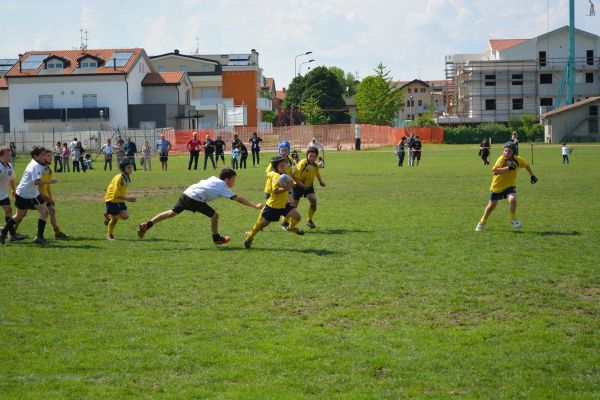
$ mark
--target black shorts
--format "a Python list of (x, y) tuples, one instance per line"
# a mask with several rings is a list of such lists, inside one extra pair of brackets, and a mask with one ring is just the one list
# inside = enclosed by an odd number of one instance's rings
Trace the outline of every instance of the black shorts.
[(168, 153), (161, 152), (159, 156), (159, 160), (162, 162), (164, 162), (168, 161)]
[(421, 150), (415, 150), (414, 153), (415, 158), (418, 160), (422, 159), (421, 158)]
[(191, 198), (182, 193), (177, 203), (173, 206), (172, 211), (179, 215), (182, 211), (187, 210), (193, 212), (199, 212), (204, 215), (210, 218), (215, 214), (215, 210), (208, 205), (207, 203), (195, 200)]
[(293, 187), (292, 190), (292, 198), (295, 200), (299, 200), (303, 197), (307, 197), (309, 194), (313, 194), (315, 193), (314, 188), (313, 186), (310, 187), (305, 189), (298, 187)]
[(0, 201), (0, 206), (9, 206), (11, 205), (9, 197), (7, 197), (1, 200)]
[(516, 188), (514, 187), (510, 187), (505, 190), (499, 193), (490, 192), (490, 200), (500, 200), (505, 199), (507, 198), (509, 194), (516, 194)]
[(33, 210), (37, 208), (35, 206), (44, 204), (46, 202), (41, 194), (37, 196), (37, 197), (29, 199), (16, 195), (15, 204), (16, 208), (23, 210)]
[(121, 213), (122, 211), (126, 211), (127, 207), (125, 203), (123, 202), (112, 202), (108, 201), (110, 202), (106, 202), (106, 214), (113, 215), (117, 215)]
[(285, 208), (281, 209), (277, 208), (272, 208), (268, 206), (265, 206), (262, 212), (262, 217), (266, 220), (270, 222), (274, 222), (279, 220), (281, 216), (285, 217), (294, 207), (293, 205), (288, 203)]

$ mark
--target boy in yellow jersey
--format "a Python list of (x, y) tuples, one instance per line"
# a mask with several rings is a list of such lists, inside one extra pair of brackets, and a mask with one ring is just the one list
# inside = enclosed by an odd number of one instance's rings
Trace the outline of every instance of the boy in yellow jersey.
[(113, 178), (109, 184), (104, 199), (106, 204), (105, 225), (108, 225), (107, 240), (115, 240), (114, 231), (116, 225), (119, 219), (126, 220), (129, 216), (127, 210), (126, 201), (131, 202), (135, 202), (136, 198), (131, 196), (127, 196), (127, 192), (130, 181), (130, 176), (133, 170), (133, 167), (128, 158), (119, 162), (119, 168), (122, 172)]
[[(286, 158), (281, 156), (275, 156), (271, 161), (272, 171), (267, 174), (267, 183), (269, 196), (266, 202), (266, 205), (261, 212), (257, 221), (250, 232), (246, 232), (246, 239), (244, 243), (246, 248), (250, 248), (255, 235), (261, 230), (272, 222), (278, 221), (280, 217), (291, 217), (291, 220), (288, 231), (293, 232), (299, 235), (303, 235), (304, 231), (296, 226), (301, 218), (300, 214), (288, 201), (289, 192), (294, 182), (289, 175), (285, 174)], [(289, 178), (286, 185), (282, 185), (283, 177)]]
[(315, 147), (309, 147), (306, 154), (306, 159), (300, 161), (293, 169), (293, 177), (295, 184), (292, 190), (292, 196), (293, 200), (292, 205), (297, 209), (300, 199), (305, 196), (309, 201), (309, 207), (307, 225), (311, 228), (315, 228), (316, 226), (313, 221), (313, 217), (316, 211), (317, 203), (317, 199), (313, 185), (315, 178), (318, 180), (321, 187), (325, 187), (326, 185), (319, 173), (319, 167), (317, 163), (318, 153), (318, 149)]
[[(44, 199), (49, 212), (50, 221), (54, 231), (56, 239), (63, 240), (68, 240), (69, 236), (60, 230), (57, 222), (55, 204), (51, 190), (50, 185), (46, 183), (38, 186), (40, 193)], [(53, 177), (51, 166), (54, 153), (47, 149), (45, 156), (45, 169), (41, 179), (50, 182)]]
[(517, 170), (521, 168), (526, 168), (530, 175), (531, 184), (535, 184), (537, 179), (528, 163), (522, 158), (515, 155), (516, 146), (514, 142), (509, 142), (504, 145), (503, 155), (498, 158), (492, 169), (493, 175), (490, 198), (480, 222), (476, 226), (475, 231), (479, 232), (483, 230), (488, 218), (497, 205), (498, 201), (508, 197), (510, 209), (510, 221), (515, 229), (519, 229), (522, 225), (516, 217), (517, 202), (516, 195), (516, 184)]

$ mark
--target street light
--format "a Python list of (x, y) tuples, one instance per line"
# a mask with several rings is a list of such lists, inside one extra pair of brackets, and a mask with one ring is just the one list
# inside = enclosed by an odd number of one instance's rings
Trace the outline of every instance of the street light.
[(100, 131), (102, 131), (103, 120), (104, 114), (104, 110), (101, 109), (99, 112), (100, 120), (101, 120), (100, 125)]
[(298, 70), (298, 74), (299, 76), (301, 75), (301, 71), (302, 65), (310, 63), (316, 61), (313, 59), (310, 60), (305, 62), (300, 63)]
[(413, 120), (414, 119), (412, 115), (413, 99), (413, 95), (409, 96), (409, 119)]
[(307, 51), (307, 52), (300, 54), (299, 54), (295, 56), (294, 71), (294, 77), (298, 76), (297, 75), (297, 58), (303, 56), (308, 55), (314, 53), (311, 51)]

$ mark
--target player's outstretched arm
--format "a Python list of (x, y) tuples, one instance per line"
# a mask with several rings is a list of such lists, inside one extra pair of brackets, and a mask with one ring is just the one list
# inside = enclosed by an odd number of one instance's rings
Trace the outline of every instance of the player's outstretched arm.
[(260, 209), (264, 206), (260, 203), (257, 204), (253, 203), (246, 199), (240, 196), (237, 196), (232, 199), (238, 202), (251, 208)]

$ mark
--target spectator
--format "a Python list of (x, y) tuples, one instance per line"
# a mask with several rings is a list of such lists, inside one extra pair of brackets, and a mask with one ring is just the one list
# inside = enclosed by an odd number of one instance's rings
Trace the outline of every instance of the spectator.
[(218, 164), (219, 157), (221, 158), (224, 166), (225, 166), (225, 162), (224, 153), (226, 147), (226, 143), (223, 141), (221, 136), (219, 135), (214, 142), (215, 148), (216, 164)]
[(194, 163), (194, 170), (197, 170), (198, 161), (200, 152), (200, 149), (202, 145), (201, 141), (197, 137), (197, 132), (193, 132), (193, 138), (188, 141), (186, 146), (189, 153), (189, 157), (188, 170), (191, 170), (192, 162)]
[(155, 147), (159, 152), (159, 159), (161, 163), (161, 167), (163, 171), (168, 171), (168, 156), (172, 146), (171, 142), (167, 139), (165, 137), (164, 133), (161, 133), (159, 140), (157, 140)]
[(152, 149), (149, 144), (150, 143), (146, 140), (142, 148), (142, 165), (144, 169), (144, 171), (151, 171), (151, 167)]
[(251, 145), (251, 151), (253, 158), (253, 167), (255, 166), (259, 166), (260, 162), (260, 143), (264, 141), (259, 137), (258, 137), (256, 132), (255, 131), (252, 135), (251, 139), (249, 141)]
[(214, 158), (215, 145), (213, 140), (211, 139), (209, 135), (206, 135), (206, 139), (203, 144), (204, 152), (205, 152), (204, 161), (204, 170), (206, 170), (207, 164), (208, 159), (210, 158), (212, 164), (214, 169), (216, 169), (216, 166)]
[(124, 145), (125, 154), (130, 163), (133, 167), (134, 171), (137, 171), (135, 158), (136, 157), (137, 149), (136, 143), (132, 141), (130, 137), (127, 137), (125, 147)]

